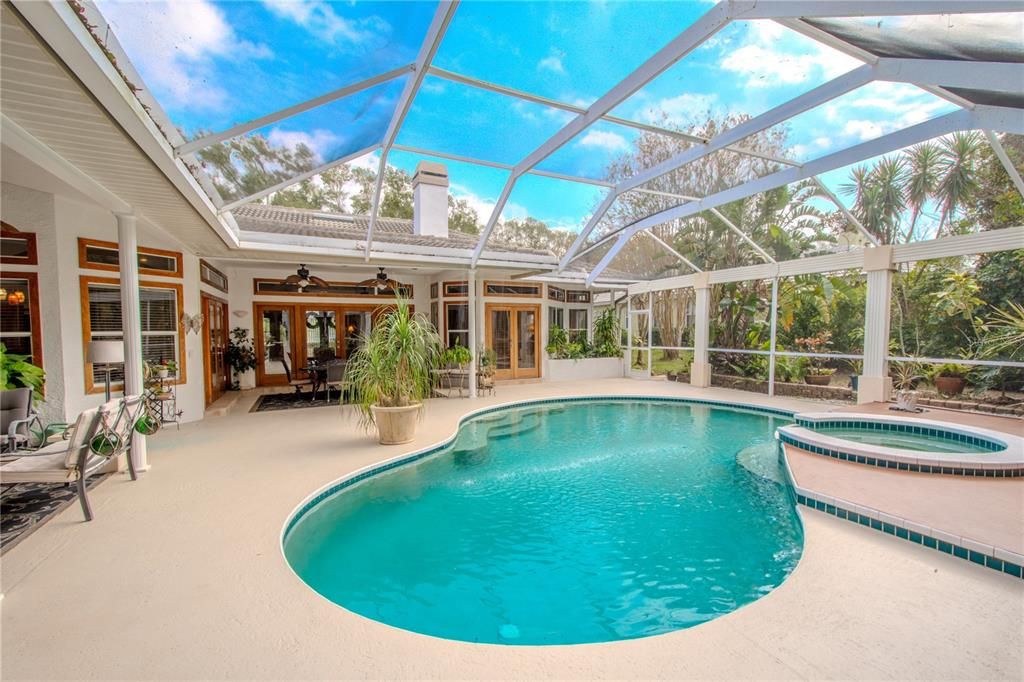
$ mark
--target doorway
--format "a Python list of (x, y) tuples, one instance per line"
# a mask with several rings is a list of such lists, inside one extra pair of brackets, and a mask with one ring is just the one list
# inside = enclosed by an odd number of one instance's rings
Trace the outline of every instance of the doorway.
[(203, 320), (205, 403), (207, 407), (221, 397), (230, 384), (230, 370), (227, 366), (225, 357), (228, 338), (227, 320), (228, 316), (228, 303), (221, 299), (201, 292), (201, 299)]
[(495, 378), (500, 380), (534, 378), (540, 377), (540, 365), (538, 329), (540, 305), (528, 305), (486, 304), (485, 309), (487, 345), (495, 351)]

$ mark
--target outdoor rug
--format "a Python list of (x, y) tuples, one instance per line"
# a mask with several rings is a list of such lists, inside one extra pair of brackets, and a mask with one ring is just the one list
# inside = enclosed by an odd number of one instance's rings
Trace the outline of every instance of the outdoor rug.
[(340, 406), (340, 399), (338, 390), (332, 390), (330, 400), (327, 400), (326, 392), (322, 390), (317, 393), (316, 399), (313, 401), (311, 392), (304, 392), (297, 394), (293, 392), (285, 393), (266, 394), (259, 397), (249, 412), (273, 411), (331, 406)]
[[(69, 485), (59, 484), (23, 483), (4, 485), (0, 486), (0, 554), (5, 552), (29, 535), (70, 504), (78, 505), (76, 486), (73, 482)], [(110, 474), (100, 473), (89, 477), (87, 483), (89, 491)]]

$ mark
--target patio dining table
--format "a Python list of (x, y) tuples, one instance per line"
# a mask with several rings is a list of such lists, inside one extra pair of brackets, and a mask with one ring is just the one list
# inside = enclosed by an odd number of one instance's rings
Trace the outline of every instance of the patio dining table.
[(320, 363), (312, 362), (301, 369), (309, 375), (312, 387), (311, 402), (316, 400), (317, 395), (321, 388), (328, 389), (328, 371), (330, 367), (340, 364), (344, 365), (347, 361), (340, 359)]

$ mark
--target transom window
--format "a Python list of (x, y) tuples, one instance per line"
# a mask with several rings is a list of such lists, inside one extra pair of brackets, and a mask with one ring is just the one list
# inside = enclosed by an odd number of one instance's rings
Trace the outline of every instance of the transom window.
[[(119, 271), (119, 248), (117, 243), (83, 238), (79, 238), (79, 266), (84, 269)], [(168, 251), (146, 247), (138, 247), (138, 264), (140, 274), (178, 277), (182, 277), (183, 261), (181, 252)]]
[[(184, 334), (178, 323), (182, 307), (182, 290), (180, 285), (151, 282), (142, 282), (139, 287), (143, 361), (150, 363), (172, 360), (178, 364), (178, 384), (186, 381), (183, 352)], [(123, 340), (119, 281), (111, 279), (82, 277), (83, 317), (83, 343), (98, 340)], [(101, 392), (104, 380), (102, 368), (86, 364), (86, 392)], [(120, 384), (124, 379), (123, 363), (112, 366), (111, 381)]]
[(468, 296), (469, 290), (469, 286), (467, 281), (456, 281), (452, 282), (444, 282), (443, 287), (444, 297), (463, 297)]
[(228, 293), (228, 280), (225, 274), (214, 267), (204, 260), (199, 260), (200, 281), (209, 285), (225, 293)]
[(584, 290), (568, 290), (566, 293), (566, 302), (571, 303), (591, 303), (591, 292)]
[(0, 222), (0, 263), (9, 264), (15, 264), (34, 265), (38, 263), (36, 245), (36, 238), (35, 234), (19, 231), (11, 225), (5, 222)]
[(548, 285), (547, 289), (548, 293), (548, 299), (553, 301), (564, 302), (566, 301), (566, 290), (556, 286)]
[[(281, 280), (274, 279), (254, 278), (254, 294), (294, 295), (299, 296), (359, 297), (378, 298), (394, 298), (394, 293), (389, 289), (378, 289), (372, 286), (365, 286), (352, 282), (327, 282), (327, 287), (308, 287), (300, 292), (297, 284), (288, 283)], [(398, 293), (405, 298), (413, 298), (413, 285), (399, 284)]]
[(484, 289), (485, 295), (496, 296), (525, 297), (541, 297), (541, 284), (532, 284), (512, 282), (494, 282), (486, 281)]

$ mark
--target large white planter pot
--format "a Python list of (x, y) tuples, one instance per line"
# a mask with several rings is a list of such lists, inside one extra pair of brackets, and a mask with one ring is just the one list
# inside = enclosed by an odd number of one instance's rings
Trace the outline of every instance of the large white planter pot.
[(402, 407), (381, 407), (374, 405), (370, 407), (378, 430), (379, 444), (391, 445), (408, 443), (414, 439), (418, 414), (422, 404), (418, 403), (413, 405)]
[(619, 378), (624, 375), (622, 358), (618, 357), (610, 358), (587, 358), (575, 360), (563, 359), (548, 359), (546, 378), (551, 381), (564, 381), (609, 378)]

